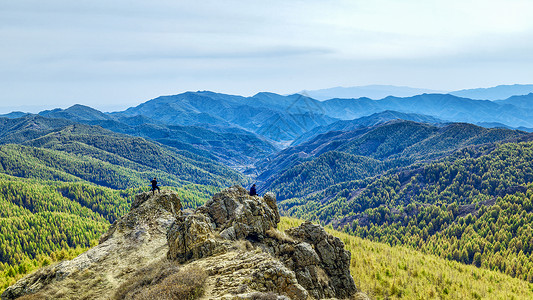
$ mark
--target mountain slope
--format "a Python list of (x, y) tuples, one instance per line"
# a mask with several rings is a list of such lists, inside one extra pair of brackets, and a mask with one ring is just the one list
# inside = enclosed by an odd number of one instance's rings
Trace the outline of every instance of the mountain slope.
[(446, 122), (443, 120), (429, 116), (417, 114), (402, 113), (394, 111), (387, 110), (378, 113), (352, 120), (343, 120), (335, 122), (326, 126), (319, 126), (305, 133), (296, 139), (291, 145), (294, 146), (310, 140), (320, 134), (332, 131), (350, 131), (359, 128), (366, 127), (370, 127), (394, 120), (404, 120), (422, 123), (438, 124)]
[(305, 197), (285, 200), (279, 203), (281, 210), (288, 214), (302, 218), (310, 218), (332, 223), (341, 228), (347, 225), (347, 231), (359, 236), (396, 245), (408, 245), (417, 249), (446, 258), (500, 271), (533, 282), (533, 266), (532, 262), (533, 249), (529, 246), (532, 239), (530, 227), (533, 177), (533, 136), (522, 136), (521, 141), (498, 144), (487, 144), (466, 148), (435, 162), (413, 165), (407, 168), (393, 170), (370, 180), (358, 180), (342, 182)]
[[(0, 290), (4, 289), (26, 273), (40, 266), (45, 266), (55, 261), (64, 259), (94, 245), (102, 233), (106, 231), (109, 225), (126, 213), (135, 194), (148, 190), (147, 186), (135, 189), (115, 190), (80, 181), (76, 182), (67, 182), (15, 177), (0, 173), (0, 246)], [(182, 204), (187, 208), (194, 208), (202, 204), (220, 188), (189, 184), (178, 188), (173, 188), (182, 200)]]
[[(358, 287), (373, 299), (399, 298), (412, 299), (425, 299), (432, 296), (441, 299), (531, 299), (533, 295), (530, 283), (498, 272), (441, 258), (435, 255), (425, 254), (408, 247), (397, 245), (393, 247), (384, 243), (376, 242), (326, 228), (329, 233), (341, 239), (351, 253), (352, 259), (350, 270), (356, 281)], [(304, 221), (282, 216), (280, 230), (286, 229), (297, 226)]]
[[(278, 198), (303, 197), (308, 193), (318, 191), (326, 187), (323, 183), (335, 184), (345, 181), (357, 180), (372, 177), (388, 170), (427, 160), (432, 160), (447, 156), (454, 151), (469, 146), (503, 141), (524, 136), (525, 132), (503, 129), (488, 129), (469, 124), (459, 123), (453, 123), (442, 127), (409, 121), (396, 120), (370, 127), (364, 127), (349, 131), (329, 132), (318, 136), (312, 140), (286, 149), (274, 156), (261, 162), (258, 169), (260, 174), (257, 179), (261, 184), (261, 190), (272, 190), (279, 194)], [(353, 170), (362, 161), (356, 162), (349, 159), (339, 163), (325, 165), (318, 162), (327, 156), (320, 157), (334, 151), (341, 153), (337, 158), (358, 157), (364, 161), (373, 161), (368, 167), (363, 173), (350, 171), (344, 175), (344, 170)], [(296, 178), (308, 178), (322, 182), (316, 187), (312, 184), (300, 188)], [(319, 165), (322, 173), (309, 177)], [(342, 164), (342, 168), (334, 167)]]
[[(54, 176), (48, 174), (59, 171), (102, 185), (121, 189), (146, 184), (148, 179), (157, 175), (164, 181), (178, 186), (187, 182), (212, 185), (228, 185), (244, 180), (240, 174), (212, 160), (184, 151), (179, 151), (140, 138), (119, 134), (97, 127), (79, 124), (67, 125), (61, 128), (62, 123), (73, 124), (67, 120), (56, 122), (52, 119), (47, 119), (40, 117), (31, 117), (21, 119), (10, 120), (16, 124), (2, 136), (0, 131), (0, 143), (17, 143), (31, 147), (21, 147), (21, 153), (16, 153), (13, 146), (4, 146), (4, 149), (11, 149), (11, 157), (19, 157), (25, 155), (41, 161), (48, 171), (43, 171), (42, 176)], [(19, 165), (18, 169), (10, 168), (11, 172), (22, 172), (31, 171), (30, 165)], [(54, 130), (52, 126), (46, 126), (50, 122), (56, 125)], [(24, 159), (17, 159), (13, 162), (24, 162)], [(30, 148), (35, 147), (50, 149), (48, 150)]]

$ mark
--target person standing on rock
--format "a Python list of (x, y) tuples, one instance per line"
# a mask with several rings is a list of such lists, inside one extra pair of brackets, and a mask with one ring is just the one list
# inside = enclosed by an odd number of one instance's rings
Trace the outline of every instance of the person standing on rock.
[(151, 190), (153, 193), (154, 195), (155, 193), (156, 188), (160, 194), (160, 189), (157, 183), (157, 181), (155, 177), (154, 178), (151, 182), (152, 186)]
[(252, 196), (256, 196), (257, 194), (256, 190), (256, 186), (254, 183), (250, 189), (249, 195)]

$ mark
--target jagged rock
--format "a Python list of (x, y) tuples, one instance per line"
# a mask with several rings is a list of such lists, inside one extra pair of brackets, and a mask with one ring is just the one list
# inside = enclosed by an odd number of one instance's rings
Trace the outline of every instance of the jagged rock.
[(168, 211), (178, 214), (182, 208), (181, 202), (177, 194), (173, 192), (164, 191), (160, 192), (152, 193), (148, 192), (142, 193), (136, 195), (130, 207), (130, 211), (136, 209), (149, 199), (151, 198), (155, 199), (156, 203)]
[[(168, 257), (183, 262), (210, 256), (216, 252), (220, 253), (224, 251), (219, 249), (224, 240), (247, 239), (267, 253), (274, 259), (279, 259), (297, 280), (298, 284), (304, 288), (313, 297), (319, 299), (337, 297), (346, 298), (358, 291), (349, 272), (350, 252), (343, 249), (344, 245), (339, 239), (327, 234), (323, 228), (317, 225), (307, 222), (296, 228), (289, 230), (285, 236), (275, 229), (279, 220), (275, 196), (271, 193), (267, 193), (264, 197), (250, 196), (243, 187), (234, 186), (217, 194), (203, 206), (199, 208), (190, 216), (177, 218), (168, 235), (169, 251)], [(260, 285), (253, 287), (255, 291), (271, 291), (272, 285), (264, 288)], [(292, 298), (294, 295), (283, 289), (282, 293)], [(260, 275), (269, 277), (268, 273)], [(274, 238), (268, 237), (274, 234)]]
[(210, 224), (210, 220), (205, 216), (201, 214), (178, 217), (169, 230), (167, 234), (167, 238), (169, 245), (169, 251), (167, 257), (178, 261), (182, 263), (192, 259), (198, 259), (216, 254), (224, 251), (221, 241), (216, 240), (213, 229)]
[[(343, 242), (338, 238), (328, 234), (321, 226), (313, 224), (309, 222), (305, 222), (298, 227), (288, 229), (286, 233), (290, 236), (298, 240), (309, 244), (320, 259), (320, 263), (315, 265), (311, 265), (303, 270), (298, 268), (295, 270), (299, 280), (312, 280), (314, 288), (304, 285), (316, 298), (331, 297), (347, 298), (358, 291), (349, 270), (351, 255), (349, 251), (345, 250)], [(305, 246), (306, 252), (302, 251), (295, 251), (293, 258), (297, 266), (301, 265), (300, 261), (307, 261), (310, 254), (311, 248)], [(330, 289), (334, 293), (330, 296)]]
[(267, 202), (260, 197), (254, 196), (249, 196), (247, 190), (239, 186), (234, 186), (216, 194), (203, 206), (197, 209), (196, 213), (206, 215), (212, 220), (217, 231), (221, 232), (221, 236), (228, 239), (260, 239), (264, 236), (265, 232), (271, 228), (276, 228), (279, 221), (279, 215), (273, 194), (266, 195)]
[(209, 274), (207, 285), (209, 286), (207, 295), (203, 295), (205, 299), (254, 299), (252, 296), (258, 292), (266, 293), (271, 292), (294, 299), (303, 300), (308, 299), (308, 293), (298, 282), (294, 273), (275, 258), (259, 249), (238, 249), (224, 254), (210, 257), (204, 259), (191, 262), (190, 265), (202, 268)]
[[(110, 227), (107, 232), (100, 237), (99, 243), (101, 244), (111, 237), (112, 237), (116, 230), (122, 231), (126, 230), (133, 240), (140, 241), (146, 236), (146, 229), (144, 225), (152, 226), (153, 225), (157, 226), (157, 222), (161, 223), (160, 225), (166, 228), (172, 224), (176, 216), (181, 215), (181, 202), (178, 196), (175, 192), (167, 191), (163, 191), (155, 194), (148, 192), (137, 194), (134, 199), (129, 213), (122, 218), (114, 222)], [(170, 219), (167, 214), (171, 215)], [(136, 231), (131, 229), (137, 228)], [(158, 216), (166, 216), (161, 218)]]
[(280, 217), (277, 205), (276, 197), (274, 193), (270, 192), (267, 192), (263, 197), (264, 200), (270, 208), (274, 211), (275, 217), (275, 222), (277, 225), (280, 221)]

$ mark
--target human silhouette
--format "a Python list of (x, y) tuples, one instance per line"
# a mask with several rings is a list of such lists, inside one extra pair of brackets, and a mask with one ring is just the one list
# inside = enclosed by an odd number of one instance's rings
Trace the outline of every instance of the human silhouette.
[(256, 190), (256, 186), (254, 183), (250, 189), (250, 193), (249, 191), (250, 196), (256, 196), (257, 194)]
[(160, 189), (157, 183), (157, 180), (154, 176), (154, 178), (151, 182), (152, 186), (151, 190), (153, 193), (154, 194), (155, 194), (155, 190), (157, 189), (159, 193), (160, 191)]

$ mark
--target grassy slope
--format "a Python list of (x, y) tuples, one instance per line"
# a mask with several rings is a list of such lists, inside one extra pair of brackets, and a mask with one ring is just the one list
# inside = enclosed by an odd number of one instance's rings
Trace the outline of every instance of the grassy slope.
[[(392, 247), (388, 245), (369, 241), (333, 230), (327, 229), (329, 233), (340, 238), (345, 244), (347, 249), (352, 253), (351, 272), (359, 289), (376, 299), (392, 298), (423, 299), (533, 299), (533, 284), (496, 272), (446, 260), (432, 255), (426, 255), (414, 250), (400, 246)], [(304, 221), (292, 218), (283, 217), (278, 227), (282, 230), (299, 225)]]

